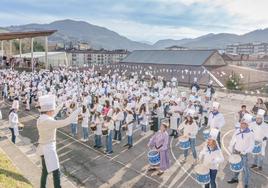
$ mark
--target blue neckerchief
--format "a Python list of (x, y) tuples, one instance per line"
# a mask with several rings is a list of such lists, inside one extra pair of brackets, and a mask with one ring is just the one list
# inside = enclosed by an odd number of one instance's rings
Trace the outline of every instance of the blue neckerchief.
[(218, 114), (220, 113), (217, 111), (216, 112), (212, 112), (213, 116), (213, 118)]
[(244, 136), (242, 135), (245, 133), (249, 133), (251, 130), (248, 128), (244, 129), (242, 132), (240, 128), (240, 132), (235, 135), (237, 135), (241, 134), (243, 140)]
[(207, 148), (209, 152), (210, 155), (212, 151), (214, 151), (218, 150), (218, 147), (216, 147), (212, 150), (211, 151), (210, 147), (207, 146)]

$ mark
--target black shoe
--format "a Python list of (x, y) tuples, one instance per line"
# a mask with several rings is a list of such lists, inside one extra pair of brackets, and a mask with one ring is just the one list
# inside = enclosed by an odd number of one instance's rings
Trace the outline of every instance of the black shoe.
[(170, 136), (174, 136), (173, 132), (172, 134), (168, 135)]
[(261, 171), (262, 171), (262, 167), (258, 167), (258, 170)]
[(125, 144), (123, 147), (129, 146), (129, 144)]
[(248, 188), (250, 186), (246, 185), (245, 184), (244, 188)]
[(92, 146), (95, 148), (97, 148), (97, 145)]
[(97, 148), (100, 149), (98, 148), (102, 148), (102, 146), (98, 146)]
[(258, 166), (254, 164), (249, 168), (256, 168)]
[(134, 146), (131, 145), (129, 145), (128, 149), (130, 149)]
[(231, 184), (238, 183), (238, 180), (234, 179), (230, 179), (232, 180), (228, 180), (227, 183)]

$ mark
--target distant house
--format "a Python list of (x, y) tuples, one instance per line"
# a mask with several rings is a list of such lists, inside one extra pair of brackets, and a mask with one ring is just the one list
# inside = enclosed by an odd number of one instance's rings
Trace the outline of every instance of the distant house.
[(136, 72), (142, 75), (162, 76), (169, 80), (173, 77), (176, 77), (179, 82), (183, 85), (187, 85), (193, 82), (195, 76), (198, 78), (200, 84), (206, 85), (210, 80), (214, 80), (214, 85), (220, 87), (224, 87), (224, 84), (222, 83), (208, 71), (208, 67), (216, 67), (227, 66), (221, 55), (215, 50), (135, 50), (119, 63), (124, 66), (130, 72)]

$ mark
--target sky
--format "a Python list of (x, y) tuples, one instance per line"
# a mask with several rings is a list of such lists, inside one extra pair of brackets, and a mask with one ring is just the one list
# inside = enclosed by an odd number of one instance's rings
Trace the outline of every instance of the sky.
[(56, 20), (69, 19), (86, 21), (92, 24), (105, 27), (133, 40), (140, 41), (145, 41), (153, 43), (162, 39), (171, 39), (192, 38), (211, 33), (232, 33), (241, 34), (258, 29), (263, 29), (268, 27), (268, 0), (1, 0), (0, 13), (0, 26), (19, 25), (33, 23), (49, 23)]

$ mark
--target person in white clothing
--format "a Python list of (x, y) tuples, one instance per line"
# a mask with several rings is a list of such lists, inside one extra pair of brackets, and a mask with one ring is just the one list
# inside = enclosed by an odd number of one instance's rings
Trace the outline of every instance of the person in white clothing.
[(259, 109), (257, 113), (256, 120), (256, 121), (250, 124), (249, 128), (253, 131), (255, 140), (255, 145), (258, 144), (262, 145), (261, 146), (261, 152), (258, 154), (254, 154), (254, 162), (251, 168), (257, 168), (261, 171), (262, 170), (263, 162), (265, 154), (266, 145), (268, 134), (268, 125), (263, 121), (265, 112), (263, 109)]
[(88, 132), (89, 116), (89, 111), (85, 105), (83, 105), (82, 108), (82, 121), (81, 125), (82, 129), (83, 137), (81, 140), (84, 142), (88, 141), (89, 131)]
[(15, 107), (14, 109), (12, 108), (9, 113), (9, 128), (11, 132), (12, 135), (11, 140), (15, 145), (16, 141), (16, 137), (19, 135), (19, 131), (18, 129), (19, 121), (17, 111), (17, 110)]
[(209, 167), (210, 171), (210, 183), (205, 185), (205, 188), (210, 188), (208, 187), (215, 188), (216, 188), (216, 178), (219, 167), (219, 166), (224, 160), (223, 154), (217, 143), (216, 139), (211, 137), (210, 137), (207, 142), (203, 149), (201, 151), (199, 155), (199, 159), (203, 165)]
[(121, 134), (121, 130), (122, 122), (124, 119), (124, 114), (121, 110), (119, 106), (119, 104), (118, 104), (116, 105), (115, 106), (115, 111), (112, 117), (113, 122), (114, 120), (115, 125), (115, 129), (114, 140), (118, 140), (116, 141), (120, 142), (122, 138)]
[(56, 150), (56, 132), (57, 128), (60, 128), (66, 126), (72, 122), (77, 116), (81, 110), (79, 109), (75, 110), (69, 117), (63, 120), (55, 120), (54, 118), (58, 112), (61, 108), (61, 105), (56, 109), (55, 95), (47, 95), (39, 97), (39, 101), (41, 114), (37, 121), (37, 127), (39, 134), (39, 147), (41, 152), (42, 172), (41, 179), (41, 183), (40, 187), (45, 188), (47, 180), (48, 173), (53, 172), (54, 188), (61, 188), (59, 162), (58, 156)]
[[(195, 160), (194, 163), (195, 165), (197, 161), (197, 155), (195, 146), (196, 144), (196, 136), (198, 132), (198, 126), (194, 120), (193, 119), (194, 111), (190, 111), (190, 109), (187, 114), (186, 119), (179, 127), (178, 130), (181, 131), (183, 130), (183, 136), (188, 137), (190, 142), (192, 153)], [(184, 163), (186, 161), (188, 154), (188, 149), (184, 150), (184, 159), (180, 162)]]
[[(250, 173), (248, 165), (248, 154), (250, 154), (253, 150), (255, 142), (254, 135), (254, 134), (248, 127), (251, 122), (252, 124), (252, 116), (249, 114), (245, 114), (242, 119), (240, 123), (240, 129), (236, 129), (233, 135), (228, 148), (230, 152), (240, 155), (242, 159), (243, 173), (243, 183), (245, 188), (248, 188), (249, 185)], [(229, 184), (238, 183), (238, 180), (239, 172), (235, 172), (233, 177), (228, 182)]]
[(212, 110), (209, 115), (208, 120), (208, 125), (210, 128), (211, 129), (217, 129), (219, 130), (217, 138), (217, 141), (219, 145), (220, 148), (221, 146), (221, 140), (220, 142), (221, 137), (220, 136), (221, 132), (220, 132), (222, 128), (225, 124), (225, 120), (223, 114), (219, 112), (219, 110), (220, 104), (217, 102), (213, 102), (212, 106)]
[(133, 124), (135, 120), (134, 119), (133, 113), (131, 107), (129, 106), (127, 106), (126, 109), (127, 114), (124, 127), (126, 127), (127, 131), (127, 133), (126, 133), (128, 137), (128, 143), (124, 145), (125, 146), (123, 147), (128, 146), (128, 150), (129, 149), (133, 147)]

